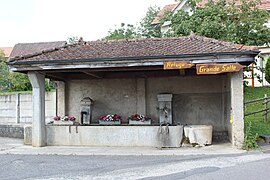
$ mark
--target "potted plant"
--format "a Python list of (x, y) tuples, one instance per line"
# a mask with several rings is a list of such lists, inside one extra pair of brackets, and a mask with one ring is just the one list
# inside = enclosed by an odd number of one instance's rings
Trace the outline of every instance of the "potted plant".
[(76, 119), (74, 116), (66, 116), (62, 117), (58, 116), (56, 116), (52, 119), (54, 120), (53, 123), (53, 124), (62, 125), (73, 125)]
[(99, 119), (99, 124), (105, 125), (120, 124), (121, 124), (121, 116), (120, 116), (116, 114), (109, 114), (105, 116), (101, 116)]
[(128, 116), (129, 124), (142, 124), (143, 126), (143, 124), (147, 125), (145, 124), (150, 125), (151, 123), (151, 118), (148, 117), (140, 114), (135, 114), (131, 115), (129, 118)]

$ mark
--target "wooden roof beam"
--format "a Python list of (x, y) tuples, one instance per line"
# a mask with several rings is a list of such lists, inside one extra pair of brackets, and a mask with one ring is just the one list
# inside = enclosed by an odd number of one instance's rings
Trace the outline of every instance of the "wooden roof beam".
[(96, 74), (85, 71), (79, 71), (81, 72), (88, 75), (96, 78), (101, 79), (103, 77), (96, 75)]

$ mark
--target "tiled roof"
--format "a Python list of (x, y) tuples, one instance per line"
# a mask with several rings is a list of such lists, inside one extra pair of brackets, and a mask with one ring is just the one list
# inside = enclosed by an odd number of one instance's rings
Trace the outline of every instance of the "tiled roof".
[(64, 41), (58, 41), (54, 42), (48, 42), (30, 43), (20, 43), (15, 45), (10, 55), (10, 59), (11, 58), (17, 57), (29, 54), (40, 53), (38, 52), (44, 51), (49, 49), (62, 47), (66, 45), (66, 42)]
[(6, 58), (7, 57), (10, 57), (11, 52), (13, 48), (14, 47), (0, 47), (0, 51), (1, 49), (4, 53)]
[(270, 10), (270, 0), (262, 0), (260, 6), (259, 4), (259, 8), (263, 9)]
[(153, 24), (158, 24), (160, 21), (163, 16), (164, 18), (165, 13), (169, 11), (169, 12), (174, 10), (178, 5), (180, 3), (175, 3), (177, 4), (171, 4), (167, 5), (162, 8), (154, 19), (152, 23)]
[(201, 55), (205, 53), (222, 53), (235, 52), (239, 53), (244, 52), (253, 52), (258, 49), (255, 47), (246, 46), (222, 41), (204, 37), (193, 35), (191, 36), (180, 37), (172, 38), (150, 38), (138, 39), (120, 40), (100, 41), (80, 42), (77, 44), (71, 45), (67, 45), (63, 47), (59, 48), (54, 48), (41, 52), (27, 55), (16, 58), (11, 58), (9, 62), (26, 61), (39, 61), (62, 60), (67, 60), (90, 59), (127, 58), (132, 57), (145, 57), (145, 59), (156, 56), (171, 55), (181, 55), (185, 54), (192, 55)]

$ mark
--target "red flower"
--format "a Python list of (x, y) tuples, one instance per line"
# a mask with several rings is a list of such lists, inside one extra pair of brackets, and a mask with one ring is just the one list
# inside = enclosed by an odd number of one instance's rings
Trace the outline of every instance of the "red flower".
[(54, 121), (58, 121), (62, 118), (60, 116), (56, 116), (52, 119), (56, 120)]

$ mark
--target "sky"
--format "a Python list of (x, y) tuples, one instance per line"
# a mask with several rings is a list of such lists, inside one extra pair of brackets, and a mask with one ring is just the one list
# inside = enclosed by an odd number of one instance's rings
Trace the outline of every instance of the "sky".
[(13, 46), (17, 43), (46, 42), (49, 41), (65, 41), (69, 37), (73, 36), (82, 37), (85, 41), (96, 40), (105, 37), (110, 29), (113, 29), (122, 22), (132, 24), (139, 23), (146, 13), (148, 7), (155, 5), (159, 7), (162, 7), (167, 4), (175, 3), (174, 0), (105, 0), (23, 0), (0, 0), (0, 47), (9, 47)]

